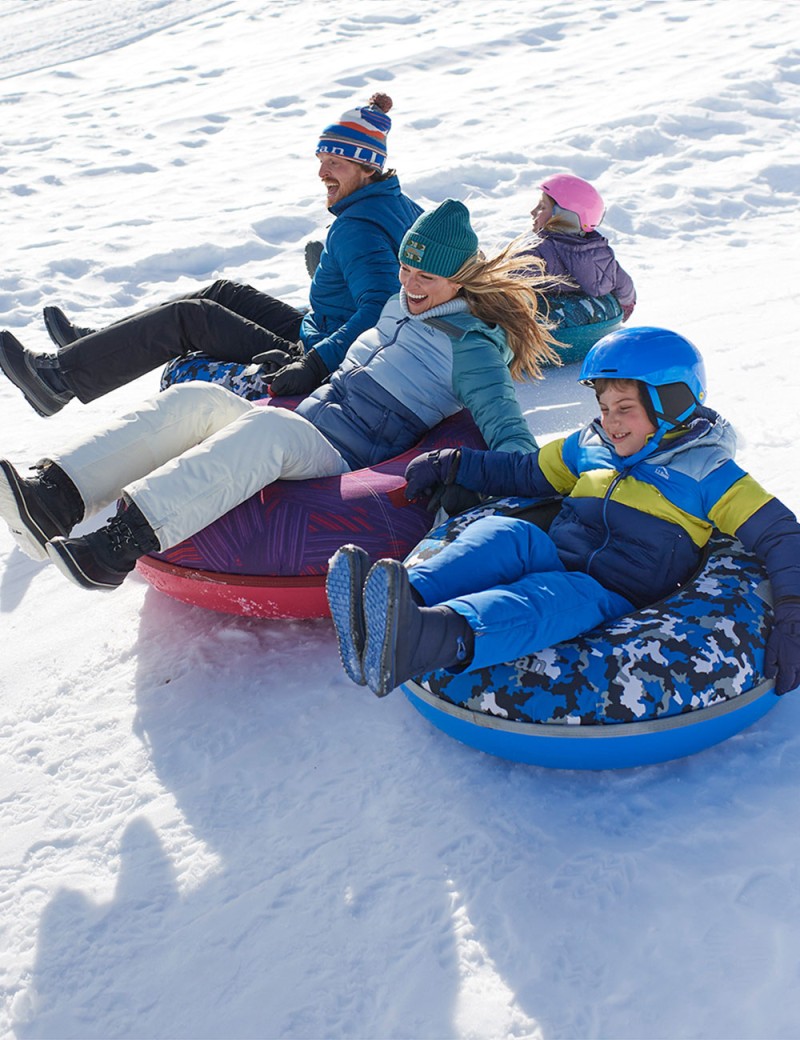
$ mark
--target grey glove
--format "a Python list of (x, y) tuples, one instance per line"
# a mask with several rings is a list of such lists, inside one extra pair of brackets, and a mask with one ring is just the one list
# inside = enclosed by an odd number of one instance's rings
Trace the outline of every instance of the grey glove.
[(313, 278), (325, 245), (321, 242), (317, 241), (308, 241), (305, 246), (305, 261), (307, 270), (309, 277)]

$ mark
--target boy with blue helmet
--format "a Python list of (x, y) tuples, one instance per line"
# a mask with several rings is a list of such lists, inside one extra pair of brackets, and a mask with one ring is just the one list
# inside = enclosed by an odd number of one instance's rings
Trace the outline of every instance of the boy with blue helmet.
[(706, 380), (702, 357), (691, 342), (671, 331), (645, 327), (621, 330), (599, 341), (586, 356), (579, 380), (594, 389), (602, 414), (581, 430), (526, 455), (449, 448), (417, 457), (406, 470), (408, 498), (417, 498), (453, 484), (491, 496), (513, 495), (559, 499), (560, 507), (547, 532), (520, 518), (491, 515), (473, 522), (433, 558), (407, 567), (393, 560), (377, 561), (362, 586), (357, 576), (366, 573), (363, 553), (355, 546), (344, 547), (332, 559), (328, 577), (329, 597), (343, 661), (349, 676), (382, 696), (407, 679), (434, 669), (473, 670), (518, 658), (575, 636), (674, 592), (691, 576), (714, 529), (736, 536), (765, 566), (772, 585), (775, 615), (764, 667), (780, 695), (800, 685), (800, 527), (793, 513), (734, 462), (735, 437), (728, 422), (706, 406)]

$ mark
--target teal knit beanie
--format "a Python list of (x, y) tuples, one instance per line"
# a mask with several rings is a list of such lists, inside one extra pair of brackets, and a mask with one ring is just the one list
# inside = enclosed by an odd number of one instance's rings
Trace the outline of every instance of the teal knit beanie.
[(469, 211), (461, 202), (447, 198), (435, 209), (422, 214), (407, 232), (401, 243), (398, 256), (401, 263), (444, 278), (451, 278), (465, 262), (477, 254), (479, 249), (477, 236), (471, 226)]

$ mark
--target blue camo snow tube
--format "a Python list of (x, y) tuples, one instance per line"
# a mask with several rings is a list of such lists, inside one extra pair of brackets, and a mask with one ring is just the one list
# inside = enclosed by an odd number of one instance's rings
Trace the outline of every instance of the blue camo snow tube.
[(271, 376), (265, 375), (260, 366), (254, 363), (247, 364), (216, 360), (200, 352), (193, 352), (174, 359), (167, 364), (162, 372), (159, 388), (163, 391), (172, 385), (193, 381), (211, 382), (222, 386), (246, 400), (256, 401), (267, 397)]
[[(703, 562), (691, 581), (673, 595), (575, 638), (508, 663), (457, 674), (437, 671), (405, 683), (402, 689), (415, 708), (445, 733), (477, 749), (512, 760), (544, 766), (571, 769), (622, 768), (660, 762), (688, 755), (719, 743), (755, 722), (780, 700), (763, 673), (766, 639), (772, 624), (771, 590), (764, 568), (734, 539), (718, 534), (711, 539)], [(430, 532), (408, 557), (408, 562), (432, 557), (470, 523), (490, 513), (524, 517), (546, 527), (553, 512), (536, 501), (505, 498), (458, 515)]]
[(600, 297), (594, 297), (581, 293), (546, 294), (546, 317), (556, 325), (552, 332), (557, 341), (556, 349), (564, 365), (582, 361), (589, 350), (599, 339), (622, 326), (622, 309), (616, 297), (610, 293)]

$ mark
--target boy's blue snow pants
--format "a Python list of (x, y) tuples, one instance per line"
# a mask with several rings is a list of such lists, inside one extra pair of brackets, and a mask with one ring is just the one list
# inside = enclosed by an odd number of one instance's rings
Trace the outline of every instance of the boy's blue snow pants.
[(575, 636), (633, 610), (631, 603), (583, 572), (565, 571), (551, 537), (532, 523), (510, 517), (491, 516), (475, 521), (434, 557), (409, 568), (409, 580), (427, 606), (444, 605), (463, 615), (475, 633), (475, 653), (470, 670), (510, 661)]

